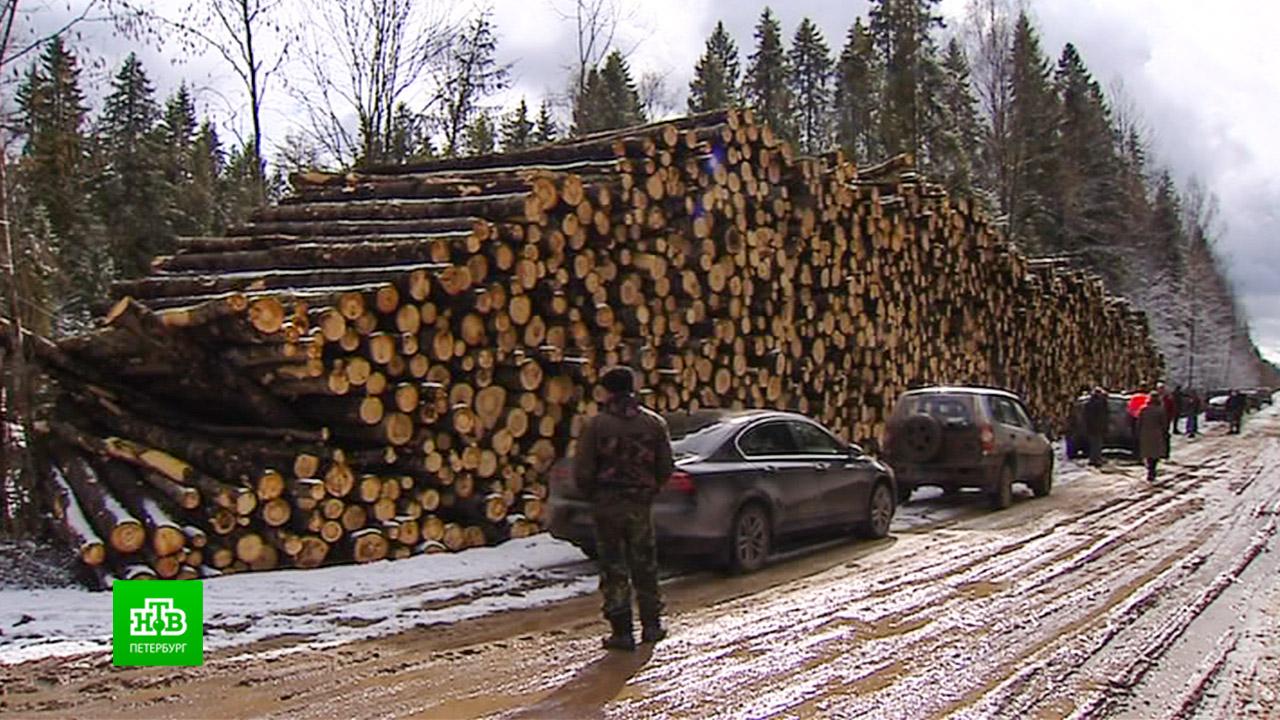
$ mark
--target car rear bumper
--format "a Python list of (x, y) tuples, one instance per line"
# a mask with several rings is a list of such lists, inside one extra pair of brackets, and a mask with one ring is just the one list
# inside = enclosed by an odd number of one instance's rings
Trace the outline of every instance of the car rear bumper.
[[(714, 522), (700, 518), (696, 507), (659, 502), (655, 502), (653, 509), (654, 528), (660, 553), (669, 556), (701, 556), (715, 554), (722, 549), (726, 531)], [(549, 502), (547, 510), (549, 516), (548, 529), (552, 536), (579, 545), (593, 545), (595, 541), (595, 526), (591, 504), (583, 500), (560, 499)]]
[(976, 465), (952, 466), (895, 465), (894, 469), (899, 487), (915, 487), (929, 485), (947, 488), (963, 488), (970, 487), (989, 488), (995, 486), (1001, 464), (998, 458), (993, 457)]

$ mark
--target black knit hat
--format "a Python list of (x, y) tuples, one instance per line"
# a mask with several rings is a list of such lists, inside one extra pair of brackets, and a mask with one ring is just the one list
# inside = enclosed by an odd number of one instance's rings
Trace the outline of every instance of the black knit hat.
[(635, 393), (635, 382), (633, 370), (626, 366), (616, 366), (605, 372), (601, 378), (600, 383), (605, 390), (618, 395), (629, 395)]

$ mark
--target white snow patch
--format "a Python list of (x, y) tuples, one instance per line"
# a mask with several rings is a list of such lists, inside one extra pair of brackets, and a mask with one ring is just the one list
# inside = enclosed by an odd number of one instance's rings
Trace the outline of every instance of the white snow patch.
[[(244, 573), (204, 582), (205, 649), (212, 650), (242, 645), (284, 635), (297, 640), (293, 648), (327, 646), (396, 633), (411, 628), (449, 623), (504, 611), (531, 608), (592, 592), (596, 586), (594, 566), (572, 545), (543, 534), (494, 547), (472, 549), (458, 554), (420, 555), (404, 560), (313, 569)], [(0, 665), (111, 649), (112, 593), (69, 588), (60, 589), (0, 591)]]

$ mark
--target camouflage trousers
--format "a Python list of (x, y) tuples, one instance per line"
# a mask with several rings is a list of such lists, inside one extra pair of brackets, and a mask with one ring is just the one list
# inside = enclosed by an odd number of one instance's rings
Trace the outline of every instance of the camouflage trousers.
[(658, 568), (651, 500), (620, 491), (601, 490), (595, 498), (594, 513), (601, 594), (603, 598), (603, 612), (606, 618), (631, 614), (631, 595), (633, 585), (642, 622), (657, 621), (663, 607), (658, 586)]

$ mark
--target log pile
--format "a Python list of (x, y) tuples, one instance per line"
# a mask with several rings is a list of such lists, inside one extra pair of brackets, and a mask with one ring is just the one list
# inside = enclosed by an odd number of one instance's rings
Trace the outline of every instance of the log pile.
[(516, 152), (338, 174), (306, 173), (293, 176), (294, 195), (223, 237), (184, 238), (176, 255), (157, 258), (148, 277), (116, 285), (118, 299), (97, 331), (58, 343), (35, 343), (35, 352), (60, 389), (57, 408), (45, 426), (60, 530), (84, 561), (123, 576), (202, 577), (245, 570), (391, 558), (491, 544), (538, 532), (551, 464), (570, 452), (583, 419), (596, 411), (595, 382), (604, 367), (623, 362), (640, 370), (647, 404), (659, 411), (711, 407), (779, 407), (811, 414), (854, 441), (879, 438), (894, 398), (912, 382), (995, 383), (1023, 393), (1045, 421), (1063, 424), (1075, 393), (1085, 384), (1133, 385), (1157, 376), (1161, 365), (1142, 316), (1104, 293), (1099, 282), (1020, 255), (979, 208), (920, 178), (907, 156), (860, 170), (837, 154), (800, 159), (747, 111), (722, 111)]

